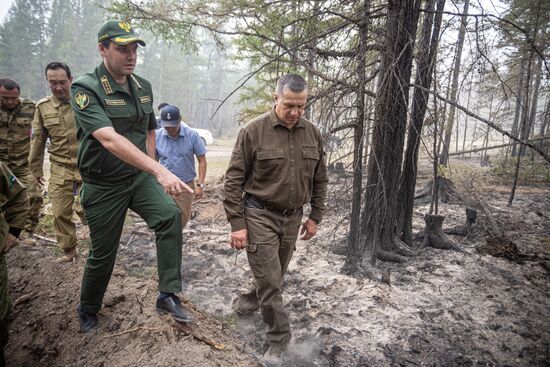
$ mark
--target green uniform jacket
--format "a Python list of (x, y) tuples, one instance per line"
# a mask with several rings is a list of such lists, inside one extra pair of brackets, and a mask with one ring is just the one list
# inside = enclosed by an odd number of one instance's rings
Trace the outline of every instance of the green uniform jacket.
[(15, 170), (20, 167), (28, 167), (28, 160), (30, 148), (31, 124), (35, 110), (35, 105), (34, 101), (26, 99), (21, 99), (20, 102), (14, 110), (10, 111), (5, 106), (0, 106), (0, 161), (4, 162), (11, 170)]
[(24, 228), (29, 206), (28, 196), (25, 188), (4, 163), (0, 162), (0, 247), (0, 254), (3, 254), (6, 235), (10, 232), (18, 237), (20, 230)]
[(84, 182), (100, 184), (118, 183), (136, 175), (140, 170), (122, 161), (108, 151), (92, 134), (96, 130), (106, 127), (113, 127), (117, 133), (126, 138), (146, 154), (146, 143), (147, 131), (156, 129), (156, 122), (154, 114), (152, 92), (150, 83), (141, 77), (132, 74), (128, 79), (131, 96), (127, 93), (121, 85), (117, 84), (108, 72), (102, 62), (93, 72), (84, 74), (73, 83), (71, 89), (71, 103), (74, 111), (77, 128), (77, 137), (80, 143), (77, 164)]

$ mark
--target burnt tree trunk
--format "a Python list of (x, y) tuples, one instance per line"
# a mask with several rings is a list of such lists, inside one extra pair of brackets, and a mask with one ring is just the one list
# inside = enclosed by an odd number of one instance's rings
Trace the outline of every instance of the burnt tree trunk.
[(373, 127), (372, 146), (368, 164), (367, 185), (361, 217), (361, 237), (362, 254), (360, 259), (351, 259), (361, 272), (369, 273), (376, 258), (383, 260), (403, 262), (407, 259), (403, 255), (412, 255), (397, 237), (396, 229), (397, 215), (397, 195), (401, 168), (408, 103), (409, 88), (412, 65), (412, 55), (421, 0), (389, 0), (388, 5), (388, 14), (385, 34), (386, 36), (380, 69), (381, 70), (375, 108), (375, 123)]
[[(517, 91), (515, 108), (514, 117), (512, 128), (512, 135), (519, 138), (519, 122), (521, 118), (523, 109), (523, 98), (525, 78), (526, 72), (527, 63), (527, 59), (528, 58), (524, 57), (521, 63), (519, 80), (518, 83), (518, 91)], [(512, 147), (512, 151), (511, 156), (515, 157), (517, 153), (517, 149), (518, 145), (514, 141), (514, 145)]]
[[(465, 36), (467, 21), (467, 17), (469, 5), (469, 0), (465, 0), (458, 37), (453, 69), (453, 74), (450, 98), (451, 101), (456, 102), (457, 100), (461, 60)], [(440, 163), (447, 166), (449, 155), (450, 143), (455, 116), (456, 109), (452, 104), (449, 108), (449, 113), (444, 133), (443, 149), (440, 158)]]
[(423, 247), (433, 247), (439, 249), (446, 249), (450, 250), (463, 251), (458, 247), (450, 240), (448, 238), (442, 229), (442, 225), (444, 220), (444, 216), (430, 214), (426, 214), (424, 218), (426, 225), (424, 231), (424, 236)]
[[(365, 105), (366, 89), (366, 62), (368, 27), (369, 23), (368, 20), (370, 1), (365, 0), (363, 8), (363, 22), (361, 22), (359, 36), (357, 79), (358, 82), (356, 103), (357, 117), (354, 130), (353, 174), (352, 208), (348, 241), (348, 259), (356, 259), (361, 256), (360, 235), (360, 221), (363, 165), (362, 164), (363, 160), (362, 156), (363, 152), (364, 130), (366, 111)], [(345, 268), (351, 267), (350, 270), (354, 271), (354, 265), (346, 263)]]
[(473, 230), (473, 227), (476, 222), (477, 218), (477, 210), (473, 208), (466, 207), (465, 211), (466, 211), (466, 224), (456, 226), (450, 229), (443, 231), (447, 234), (459, 235), (465, 237), (470, 237)]
[[(421, 88), (415, 88), (412, 103), (412, 112), (409, 126), (403, 171), (401, 175), (398, 202), (402, 204), (402, 209), (399, 213), (398, 232), (401, 238), (407, 245), (411, 246), (413, 241), (412, 232), (412, 216), (414, 204), (418, 157), (421, 140), (421, 134), (428, 102), (428, 92)], [(430, 90), (442, 19), (442, 14), (446, 0), (438, 0), (435, 21), (433, 11), (435, 0), (430, 0), (426, 5), (427, 11), (424, 20), (421, 41), (421, 49), (417, 69), (415, 84), (420, 85)]]

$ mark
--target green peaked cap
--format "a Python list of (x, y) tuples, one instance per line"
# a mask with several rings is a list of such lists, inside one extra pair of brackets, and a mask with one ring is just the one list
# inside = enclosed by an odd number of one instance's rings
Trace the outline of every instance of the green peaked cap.
[(134, 31), (129, 23), (125, 21), (121, 20), (109, 20), (102, 25), (98, 34), (98, 44), (106, 40), (110, 40), (115, 43), (119, 45), (126, 45), (131, 43), (136, 42), (142, 46), (145, 46), (145, 42)]

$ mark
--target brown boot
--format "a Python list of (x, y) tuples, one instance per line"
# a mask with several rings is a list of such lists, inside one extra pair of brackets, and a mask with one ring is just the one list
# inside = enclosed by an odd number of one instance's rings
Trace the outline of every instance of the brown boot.
[(77, 257), (76, 248), (71, 248), (73, 249), (66, 250), (63, 256), (55, 260), (58, 263), (64, 263), (71, 262), (75, 261)]
[(37, 243), (34, 237), (34, 233), (32, 232), (27, 232), (25, 237), (24, 235), (23, 238), (19, 240), (19, 243), (26, 246), (36, 246)]
[(269, 349), (265, 353), (260, 360), (260, 364), (265, 367), (279, 367), (283, 365), (283, 359), (286, 347), (278, 345), (270, 345)]

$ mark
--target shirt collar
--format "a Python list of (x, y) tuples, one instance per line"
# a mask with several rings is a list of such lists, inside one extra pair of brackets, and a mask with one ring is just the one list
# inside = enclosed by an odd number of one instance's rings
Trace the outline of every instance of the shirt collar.
[[(275, 111), (275, 106), (272, 107), (270, 114), (270, 121), (272, 125), (274, 128), (278, 125), (288, 129), (286, 125), (282, 123), (280, 119), (278, 117)], [(294, 124), (293, 128), (301, 128), (305, 127), (303, 121), (303, 117), (302, 117)]]
[(51, 100), (54, 107), (57, 108), (62, 104), (62, 103), (56, 96), (52, 94), (51, 96)]
[[(125, 89), (113, 79), (111, 75), (105, 66), (104, 62), (101, 62), (98, 68), (98, 75), (100, 79), (100, 82), (106, 95), (111, 95), (118, 91), (126, 93)], [(132, 91), (132, 86), (138, 90), (142, 88), (141, 84), (137, 80), (132, 73), (127, 79), (129, 87)]]
[[(184, 137), (186, 134), (185, 127), (184, 125), (180, 123), (180, 128), (178, 136)], [(171, 139), (173, 139), (168, 133), (164, 127), (161, 127), (162, 131), (161, 133), (162, 135), (167, 137)]]

